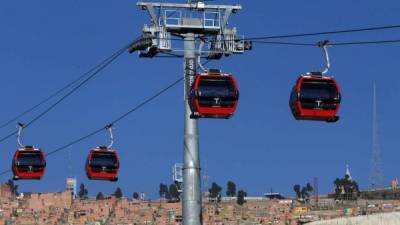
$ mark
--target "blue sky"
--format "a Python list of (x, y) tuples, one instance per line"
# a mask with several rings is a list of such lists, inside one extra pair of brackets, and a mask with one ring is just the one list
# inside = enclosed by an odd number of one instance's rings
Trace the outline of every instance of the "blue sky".
[[(323, 67), (323, 56), (321, 50), (315, 47), (279, 46), (255, 44), (253, 51), (208, 64), (236, 75), (240, 87), (241, 97), (236, 115), (231, 120), (200, 120), (200, 139), (202, 172), (225, 189), (227, 181), (231, 180), (251, 195), (259, 195), (272, 189), (291, 196), (293, 184), (304, 184), (318, 177), (320, 193), (332, 191), (333, 180), (344, 174), (346, 164), (350, 165), (353, 177), (363, 187), (367, 187), (372, 139), (372, 83), (377, 84), (383, 167), (387, 183), (398, 176), (398, 160), (399, 94), (400, 79), (398, 69), (400, 54), (400, 44), (336, 47), (331, 48), (332, 67), (330, 73), (336, 77), (342, 88), (341, 120), (335, 124), (295, 121), (289, 111), (288, 102), (290, 89), (299, 75)], [(107, 1), (103, 0), (77, 1), (23, 1), (1, 0), (0, 5), (0, 97), (1, 103), (0, 122), (6, 121), (69, 82), (139, 35), (143, 25), (149, 21), (147, 13), (136, 8), (134, 0)], [(183, 119), (182, 87), (178, 86), (116, 125), (114, 146), (121, 155), (120, 181), (116, 183), (88, 181), (82, 168), (89, 148), (108, 143), (106, 131), (71, 147), (48, 158), (48, 169), (43, 181), (19, 181), (20, 191), (62, 191), (65, 187), (65, 178), (70, 175), (76, 176), (79, 183), (84, 182), (93, 196), (98, 192), (112, 193), (118, 185), (128, 197), (135, 191), (145, 192), (152, 198), (157, 197), (159, 182), (170, 183), (173, 163), (182, 161)], [(39, 121), (24, 131), (24, 143), (41, 147), (46, 151), (50, 151), (107, 123), (182, 75), (182, 63), (180, 59), (140, 59), (135, 55), (124, 54), (119, 60)], [(400, 2), (395, 0), (379, 1), (343, 0), (329, 2), (316, 0), (300, 1), (252, 1), (241, 1), (244, 10), (232, 17), (230, 24), (238, 27), (240, 33), (252, 37), (399, 24)], [(381, 31), (283, 40), (315, 43), (326, 38), (333, 42), (393, 39), (400, 38), (400, 30)], [(0, 170), (8, 169), (16, 146), (15, 137), (0, 144)], [(0, 130), (1, 137), (14, 130), (15, 124)], [(20, 120), (26, 122), (35, 115), (31, 114)], [(0, 178), (1, 183), (10, 178), (9, 174)], [(235, 3), (238, 1), (222, 1), (226, 3)]]

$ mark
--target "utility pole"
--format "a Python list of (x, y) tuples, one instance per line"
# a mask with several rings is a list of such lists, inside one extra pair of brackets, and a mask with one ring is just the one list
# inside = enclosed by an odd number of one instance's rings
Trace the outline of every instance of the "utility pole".
[[(183, 221), (183, 225), (202, 225), (202, 217), (201, 184), (199, 148), (198, 119), (192, 118), (192, 114), (189, 101), (190, 88), (192, 86), (198, 65), (204, 72), (208, 72), (206, 68), (201, 64), (201, 59), (215, 60), (220, 59), (224, 56), (235, 54), (242, 54), (247, 50), (251, 50), (252, 46), (251, 42), (245, 41), (243, 36), (238, 36), (236, 28), (227, 28), (229, 17), (241, 9), (241, 5), (211, 5), (199, 0), (189, 0), (185, 3), (155, 3), (140, 1), (136, 4), (139, 8), (148, 12), (151, 18), (151, 24), (143, 26), (143, 36), (131, 45), (130, 52), (139, 51), (139, 57), (153, 58), (161, 54), (178, 57), (184, 59), (184, 137), (183, 168), (183, 196), (182, 201)], [(172, 48), (172, 36), (174, 40), (183, 40), (183, 49)], [(206, 43), (208, 50), (202, 50)]]

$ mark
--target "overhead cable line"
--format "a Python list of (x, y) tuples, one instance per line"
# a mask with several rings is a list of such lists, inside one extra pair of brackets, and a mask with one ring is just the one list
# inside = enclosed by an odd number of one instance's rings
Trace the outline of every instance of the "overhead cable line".
[(75, 79), (56, 91), (45, 98), (41, 101), (29, 108), (19, 114), (1, 125), (0, 124), (0, 129), (3, 128), (16, 121), (20, 118), (33, 111), (42, 105), (55, 97), (72, 86), (77, 83), (85, 77), (87, 76), (102, 65), (114, 57), (119, 51), (109, 57), (105, 59), (94, 67), (90, 69), (90, 70), (79, 76)]
[(332, 43), (329, 45), (336, 46), (355, 45), (367, 45), (382, 44), (399, 43), (400, 43), (400, 39), (395, 39), (397, 40), (384, 40), (372, 41), (368, 41), (350, 42), (344, 42)]
[(114, 124), (118, 122), (126, 117), (132, 113), (138, 110), (158, 97), (182, 81), (185, 78), (180, 78), (176, 80), (169, 85), (147, 99), (130, 110), (112, 121), (110, 124)]
[(254, 42), (252, 43), (260, 44), (264, 44), (279, 45), (296, 46), (317, 46), (317, 44), (306, 43), (290, 42), (282, 42), (268, 41), (256, 40), (251, 42)]
[[(58, 100), (30, 121), (24, 125), (24, 128), (27, 128), (52, 110), (53, 109), (59, 104), (71, 95), (81, 87), (85, 84), (92, 79), (104, 69), (113, 62), (123, 53), (128, 49), (131, 44), (125, 46), (119, 50), (110, 57), (103, 61), (98, 65), (94, 67), (95, 68), (89, 71), (92, 71), (91, 75), (82, 81), (76, 86), (64, 95)], [(11, 137), (16, 134), (17, 134), (17, 130), (13, 132), (0, 139), (0, 143)]]
[[(400, 43), (400, 39), (395, 39), (393, 40), (386, 40), (366, 41), (362, 41), (342, 42), (329, 42), (329, 46), (341, 46), (360, 45), (366, 45), (383, 44)], [(309, 43), (289, 42), (281, 42), (269, 41), (255, 40), (257, 41), (253, 41), (253, 43), (264, 44), (279, 45), (298, 46), (318, 46), (318, 44), (316, 42), (315, 44)]]
[[(291, 38), (300, 37), (317, 36), (324, 35), (337, 34), (354, 33), (361, 32), (376, 31), (385, 30), (396, 29), (400, 29), (400, 25), (388, 25), (384, 26), (368, 27), (361, 28), (345, 29), (341, 30), (325, 31), (316, 32), (302, 33), (293, 34), (279, 35), (262, 36), (248, 37), (243, 39), (239, 39), (236, 41), (245, 40), (257, 40), (278, 39)], [(164, 38), (158, 37), (158, 39), (164, 39), (174, 41), (182, 41), (184, 42), (186, 40), (179, 38)], [(228, 41), (233, 41), (231, 40), (225, 40), (225, 42)]]
[[(143, 107), (170, 89), (175, 86), (179, 83), (185, 79), (183, 77), (176, 80), (170, 84), (153, 95), (149, 97), (142, 102), (138, 104), (131, 109), (125, 113), (116, 118), (110, 123), (87, 134), (68, 143), (47, 153), (46, 156), (50, 156), (71, 146), (91, 137), (117, 123), (136, 111)], [(9, 169), (0, 173), (0, 177), (1, 176), (10, 172), (12, 171)], [(206, 60), (203, 64), (203, 65), (207, 64), (212, 60)]]
[[(175, 86), (183, 80), (185, 78), (179, 78), (170, 84), (153, 95), (149, 97), (142, 102), (138, 104), (128, 111), (116, 118), (110, 123), (87, 134), (68, 143), (47, 153), (46, 156), (50, 156), (71, 146), (97, 134), (106, 129), (122, 120), (128, 116), (146, 105), (170, 89)], [(0, 176), (8, 173), (12, 171), (9, 169), (0, 173)]]
[(387, 26), (369, 27), (365, 28), (347, 29), (343, 30), (327, 31), (319, 32), (305, 33), (293, 34), (283, 35), (263, 36), (255, 37), (245, 38), (245, 40), (260, 40), (273, 39), (292, 38), (296, 37), (317, 36), (322, 35), (337, 34), (350, 33), (361, 32), (374, 31), (381, 30), (396, 29), (400, 29), (400, 25), (391, 25)]

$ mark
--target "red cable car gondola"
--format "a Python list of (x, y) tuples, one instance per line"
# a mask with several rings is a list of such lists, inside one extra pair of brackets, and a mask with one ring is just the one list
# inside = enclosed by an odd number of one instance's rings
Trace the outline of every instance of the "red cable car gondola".
[(35, 148), (31, 146), (26, 146), (18, 149), (15, 153), (13, 159), (12, 164), (13, 180), (24, 179), (41, 179), (45, 173), (46, 163), (45, 156), (40, 148)]
[(20, 146), (16, 151), (13, 157), (12, 164), (13, 179), (16, 180), (23, 179), (27, 180), (32, 179), (38, 179), (38, 180), (42, 178), (45, 172), (46, 166), (45, 154), (43, 152), (40, 148), (36, 148), (32, 146), (23, 146), (20, 139), (21, 132), (25, 125), (19, 123), (18, 131), (17, 136), (17, 141)]
[(326, 68), (321, 72), (314, 72), (303, 75), (298, 78), (291, 92), (289, 103), (292, 113), (297, 120), (316, 120), (330, 122), (336, 122), (339, 118), (337, 115), (340, 105), (341, 99), (341, 95), (339, 86), (336, 80), (332, 77), (325, 76), (330, 67), (330, 60), (327, 47), (328, 47), (328, 41), (322, 41), (318, 43), (319, 47), (323, 48), (325, 56)]
[(192, 118), (230, 118), (234, 113), (238, 104), (239, 92), (237, 83), (234, 77), (230, 74), (212, 73), (207, 73), (203, 74), (196, 74), (189, 97), (189, 102), (192, 112)]
[(340, 89), (337, 82), (334, 78), (321, 76), (321, 73), (317, 74), (314, 73), (310, 75), (303, 75), (298, 78), (296, 83), (292, 90), (289, 103), (292, 113), (297, 120), (317, 120), (329, 122), (335, 122), (340, 118), (336, 115), (339, 109), (341, 98)]
[(111, 148), (114, 140), (112, 132), (112, 127), (113, 126), (109, 125), (105, 128), (109, 130), (111, 143), (108, 147), (103, 146), (92, 149), (89, 153), (85, 165), (85, 169), (88, 179), (95, 180), (103, 180), (116, 181), (118, 180), (119, 162), (119, 158), (117, 152)]
[(86, 166), (85, 166), (88, 179), (95, 180), (104, 180), (117, 181), (118, 179), (117, 175), (119, 170), (119, 158), (116, 151), (107, 147), (103, 146), (104, 147), (99, 147), (95, 148), (90, 151), (86, 162)]

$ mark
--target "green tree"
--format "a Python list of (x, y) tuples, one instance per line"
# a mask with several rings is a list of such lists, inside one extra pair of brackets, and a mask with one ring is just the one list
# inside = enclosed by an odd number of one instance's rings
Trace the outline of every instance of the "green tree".
[(344, 178), (336, 178), (333, 183), (334, 183), (335, 189), (335, 199), (344, 200), (356, 200), (358, 197), (360, 192), (358, 183), (355, 181), (350, 179), (349, 175), (345, 175)]
[(360, 192), (358, 183), (356, 181), (352, 181), (351, 186), (352, 184), (353, 190), (354, 192), (359, 193)]
[(236, 186), (234, 182), (230, 181), (228, 181), (227, 186), (227, 188), (226, 195), (230, 197), (235, 197), (236, 195)]
[(124, 196), (123, 195), (122, 191), (120, 187), (117, 187), (117, 188), (114, 193), (115, 197), (119, 199), (120, 199)]
[(338, 198), (341, 194), (341, 185), (342, 187), (341, 179), (337, 178), (334, 180), (335, 192), (335, 198), (338, 199)]
[(84, 183), (81, 183), (79, 190), (78, 195), (80, 199), (84, 199), (87, 198), (88, 194), (88, 191), (85, 187)]
[(300, 199), (301, 197), (301, 186), (298, 184), (297, 184), (293, 186), (293, 189), (296, 194), (297, 198)]
[(182, 190), (182, 182), (175, 181), (174, 183), (176, 186), (178, 190)]
[(314, 190), (310, 183), (307, 183), (306, 185), (306, 189), (308, 193), (314, 192), (312, 191)]
[(172, 199), (169, 191), (168, 186), (167, 187), (166, 194), (165, 195), (165, 199), (170, 201)]
[(180, 194), (176, 185), (174, 184), (170, 184), (169, 189), (170, 200), (175, 201), (180, 201)]
[(209, 188), (210, 198), (218, 199), (217, 200), (219, 201), (221, 194), (222, 189), (217, 183), (213, 182), (210, 189)]
[(298, 199), (303, 199), (301, 200), (308, 201), (310, 196), (310, 195), (314, 189), (313, 188), (310, 183), (307, 183), (305, 186), (301, 187), (301, 185), (297, 184), (293, 186), (293, 190), (294, 190)]
[(159, 192), (160, 198), (167, 198), (168, 196), (167, 197), (168, 193), (168, 186), (166, 184), (160, 183), (159, 188)]
[(301, 195), (303, 199), (308, 200), (309, 200), (310, 195), (313, 190), (313, 188), (310, 183), (307, 183), (306, 186), (303, 187), (301, 191)]
[(96, 196), (96, 200), (103, 200), (104, 198), (104, 196), (102, 192), (99, 192)]
[(301, 198), (305, 200), (307, 199), (309, 195), (307, 191), (307, 188), (306, 187), (302, 187), (301, 192)]
[(137, 199), (135, 200), (139, 199), (139, 194), (136, 192), (134, 192), (133, 195), (133, 199)]
[(237, 200), (237, 204), (242, 205), (246, 202), (245, 199), (245, 198), (247, 195), (247, 194), (244, 190), (240, 190), (238, 191)]

